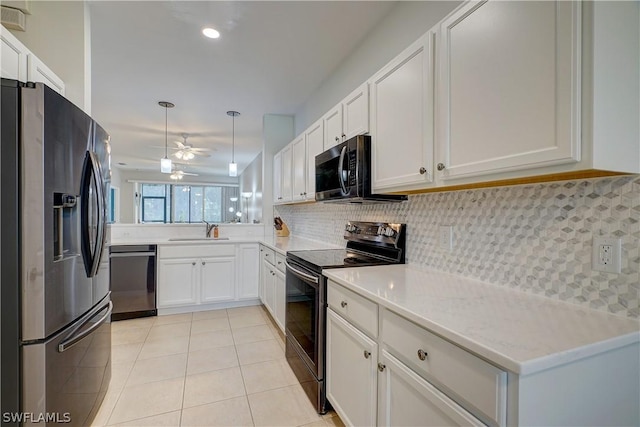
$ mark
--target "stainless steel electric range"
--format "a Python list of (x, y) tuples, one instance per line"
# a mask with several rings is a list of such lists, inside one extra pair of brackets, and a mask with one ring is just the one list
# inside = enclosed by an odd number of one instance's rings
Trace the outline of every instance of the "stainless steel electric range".
[(286, 295), (286, 355), (288, 362), (306, 393), (322, 415), (331, 407), (326, 399), (325, 378), (326, 312), (327, 304), (326, 278), (322, 274), (323, 269), (349, 267), (358, 267), (387, 264), (403, 264), (405, 260), (406, 225), (376, 222), (350, 222), (345, 225), (344, 238), (347, 242), (346, 249), (294, 251), (287, 252)]

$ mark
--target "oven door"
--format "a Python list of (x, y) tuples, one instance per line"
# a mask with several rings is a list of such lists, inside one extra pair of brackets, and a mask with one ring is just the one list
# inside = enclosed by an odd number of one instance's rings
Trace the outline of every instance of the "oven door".
[(286, 289), (286, 315), (285, 319), (287, 340), (288, 345), (293, 346), (297, 353), (317, 379), (322, 379), (324, 372), (324, 338), (325, 316), (325, 301), (323, 276), (308, 270), (287, 258)]

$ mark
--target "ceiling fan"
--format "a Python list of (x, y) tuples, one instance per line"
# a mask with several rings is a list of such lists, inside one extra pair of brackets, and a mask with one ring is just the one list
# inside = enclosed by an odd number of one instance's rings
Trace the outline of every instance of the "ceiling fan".
[(207, 148), (196, 148), (191, 145), (187, 144), (187, 139), (190, 134), (184, 133), (182, 135), (184, 141), (173, 141), (177, 146), (177, 148), (172, 147), (172, 149), (177, 150), (173, 155), (177, 158), (181, 160), (191, 160), (195, 158), (195, 156), (206, 157), (211, 157), (206, 152), (214, 150)]
[(185, 172), (181, 170), (173, 169), (175, 170), (171, 173), (170, 178), (177, 181), (178, 180), (182, 180), (184, 176), (198, 176), (198, 174), (193, 173)]

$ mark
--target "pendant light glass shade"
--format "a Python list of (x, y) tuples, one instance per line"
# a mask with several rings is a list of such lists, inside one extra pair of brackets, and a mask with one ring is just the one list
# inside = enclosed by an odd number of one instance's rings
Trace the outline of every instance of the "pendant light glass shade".
[(238, 171), (237, 167), (237, 163), (235, 163), (235, 118), (241, 114), (236, 111), (227, 111), (227, 115), (232, 116), (232, 160), (229, 164), (229, 177), (237, 177)]
[(157, 103), (165, 109), (165, 157), (161, 159), (161, 173), (172, 173), (172, 161), (168, 157), (168, 123), (167, 118), (168, 112), (168, 108), (172, 108), (175, 106), (173, 103), (166, 101), (161, 101)]

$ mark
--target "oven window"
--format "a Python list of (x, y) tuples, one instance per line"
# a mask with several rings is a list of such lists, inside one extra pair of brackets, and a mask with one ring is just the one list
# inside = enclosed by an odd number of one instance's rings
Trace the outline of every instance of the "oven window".
[(318, 290), (308, 283), (288, 272), (286, 279), (286, 287), (287, 291), (286, 302), (286, 324), (287, 332), (300, 346), (313, 364), (317, 366), (317, 324), (319, 299)]

